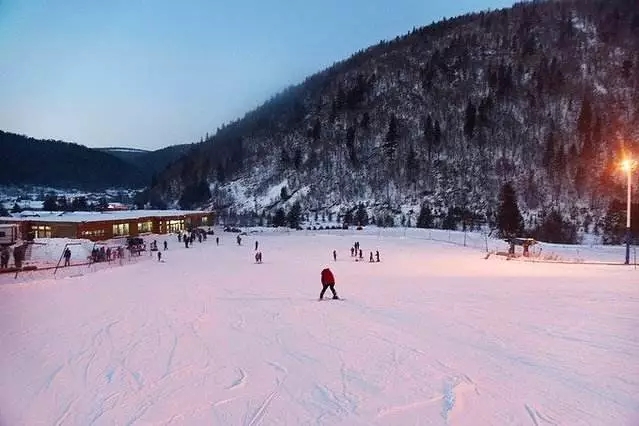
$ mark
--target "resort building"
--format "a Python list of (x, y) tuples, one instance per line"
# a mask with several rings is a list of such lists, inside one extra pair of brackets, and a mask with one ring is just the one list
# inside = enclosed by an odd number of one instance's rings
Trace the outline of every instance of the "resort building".
[(119, 237), (136, 236), (149, 233), (160, 234), (173, 233), (197, 227), (213, 225), (214, 214), (210, 212), (173, 210), (130, 210), (128, 211), (81, 212), (24, 212), (12, 217), (0, 217), (0, 223), (20, 225), (22, 235), (29, 238), (82, 238), (97, 241)]

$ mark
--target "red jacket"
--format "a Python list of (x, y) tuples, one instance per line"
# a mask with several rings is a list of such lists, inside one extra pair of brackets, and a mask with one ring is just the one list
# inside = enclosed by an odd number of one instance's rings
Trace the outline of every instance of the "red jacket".
[(323, 285), (334, 284), (335, 280), (333, 275), (329, 268), (328, 270), (328, 268), (322, 270), (321, 275), (321, 281)]

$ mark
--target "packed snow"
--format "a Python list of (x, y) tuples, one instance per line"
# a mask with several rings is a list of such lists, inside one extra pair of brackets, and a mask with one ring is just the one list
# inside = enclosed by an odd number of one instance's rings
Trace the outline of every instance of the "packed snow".
[[(632, 266), (578, 263), (574, 264), (525, 262), (494, 255), (485, 258), (486, 251), (506, 249), (506, 245), (478, 234), (369, 230), (361, 231), (299, 232), (262, 232), (246, 235), (238, 247), (234, 234), (218, 232), (220, 246), (213, 236), (187, 249), (173, 236), (156, 236), (160, 245), (166, 237), (170, 245), (161, 262), (150, 256), (97, 270), (79, 265), (74, 276), (41, 273), (28, 280), (0, 277), (0, 425), (114, 425), (136, 424), (171, 425), (280, 425), (291, 424), (370, 425), (428, 424), (437, 425), (639, 425), (639, 271)], [(577, 261), (623, 261), (623, 248), (545, 247), (566, 260), (578, 249)], [(328, 266), (335, 273), (337, 293), (345, 300), (318, 302), (320, 269)], [(364, 261), (354, 261), (349, 250), (355, 240), (361, 243)], [(264, 256), (264, 264), (254, 263), (255, 240)], [(369, 263), (369, 254), (379, 249), (381, 262)]]

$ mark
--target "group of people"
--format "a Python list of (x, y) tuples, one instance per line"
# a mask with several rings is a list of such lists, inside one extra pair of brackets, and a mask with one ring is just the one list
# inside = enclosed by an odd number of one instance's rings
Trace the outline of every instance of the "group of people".
[[(357, 240), (350, 249), (351, 257), (355, 258), (355, 261), (363, 261), (363, 251), (361, 248), (360, 244)], [(376, 262), (380, 262), (380, 255), (377, 249), (374, 256), (372, 251), (370, 251), (369, 262), (371, 263)], [(336, 262), (337, 258), (336, 252), (334, 249), (333, 254), (334, 259)]]
[(185, 231), (184, 233), (178, 233), (178, 242), (184, 242), (186, 248), (187, 248), (194, 243), (196, 238), (200, 244), (207, 239), (207, 233), (200, 229), (193, 229), (189, 233)]
[(9, 261), (11, 257), (11, 253), (13, 253), (14, 263), (15, 268), (21, 268), (23, 263), (25, 259), (26, 251), (27, 246), (23, 244), (15, 247), (12, 249), (9, 247), (3, 247), (0, 251), (0, 268), (5, 269), (9, 268)]
[[(90, 262), (94, 263), (108, 261), (108, 262), (119, 259), (125, 259), (125, 250), (123, 246), (113, 247), (114, 248), (101, 246), (102, 247), (95, 247), (93, 248), (89, 257)], [(71, 251), (67, 246), (64, 253), (65, 262), (65, 266), (70, 266), (67, 263), (67, 255), (70, 263)]]

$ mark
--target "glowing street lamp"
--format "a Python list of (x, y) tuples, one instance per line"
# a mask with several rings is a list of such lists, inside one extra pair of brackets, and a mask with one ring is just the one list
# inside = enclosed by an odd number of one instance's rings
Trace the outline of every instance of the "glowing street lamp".
[(625, 264), (630, 264), (630, 251), (631, 229), (631, 173), (637, 164), (635, 160), (627, 158), (621, 162), (621, 169), (626, 172), (627, 176), (627, 207), (626, 230), (626, 251)]

